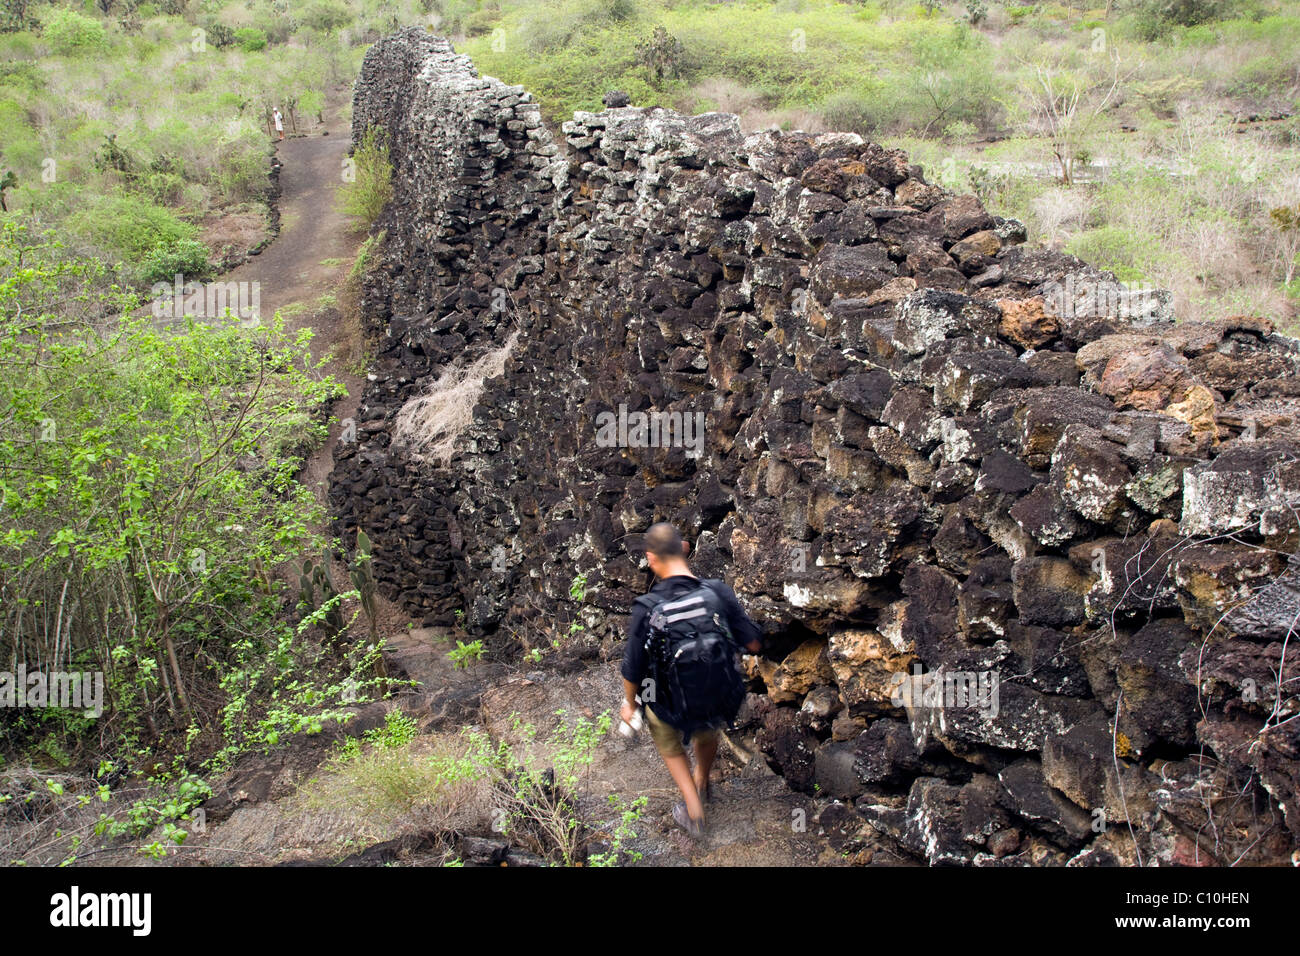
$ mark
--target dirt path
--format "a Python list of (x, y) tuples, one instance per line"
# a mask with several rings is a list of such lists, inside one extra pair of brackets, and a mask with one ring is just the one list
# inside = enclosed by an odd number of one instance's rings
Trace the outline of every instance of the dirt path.
[[(334, 405), (334, 417), (340, 421), (355, 415), (365, 383), (357, 363), (363, 352), (357, 331), (347, 328), (335, 303), (364, 235), (339, 208), (337, 195), (349, 146), (349, 129), (335, 118), (321, 130), (277, 143), (277, 156), (281, 163), (281, 232), (267, 248), (226, 275), (222, 281), (259, 282), (261, 310), (265, 317), (281, 311), (291, 329), (310, 327), (316, 332), (311, 349), (316, 360), (334, 354), (326, 370), (347, 387), (349, 393)], [(310, 457), (300, 477), (324, 503), (335, 444), (341, 429), (337, 423), (331, 427), (329, 440)]]

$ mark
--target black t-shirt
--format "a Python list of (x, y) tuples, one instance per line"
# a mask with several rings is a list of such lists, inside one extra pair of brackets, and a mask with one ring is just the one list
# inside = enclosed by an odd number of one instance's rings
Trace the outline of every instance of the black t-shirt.
[[(645, 649), (649, 612), (641, 603), (634, 603), (628, 625), (628, 638), (623, 657), (621, 669), (622, 676), (639, 687), (648, 670), (648, 655)], [(761, 632), (744, 611), (731, 588), (722, 579), (708, 579), (707, 583), (711, 585), (717, 593), (727, 614), (727, 621), (733, 640), (741, 651), (753, 641), (761, 639)], [(656, 582), (648, 593), (670, 600), (697, 588), (702, 580), (688, 575), (675, 575)]]

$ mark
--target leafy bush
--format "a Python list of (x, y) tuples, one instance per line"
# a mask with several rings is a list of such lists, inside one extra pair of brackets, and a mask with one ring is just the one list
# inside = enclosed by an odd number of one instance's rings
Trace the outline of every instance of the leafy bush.
[(229, 26), (214, 17), (209, 17), (204, 19), (202, 26), (205, 36), (205, 42), (219, 49), (233, 45), (236, 41), (235, 31)]
[(485, 653), (485, 649), (481, 639), (467, 644), (457, 639), (457, 647), (449, 652), (448, 656), (456, 669), (468, 669), (473, 662), (481, 661)]
[(685, 57), (685, 50), (681, 42), (670, 34), (661, 26), (656, 26), (650, 38), (637, 46), (637, 57), (642, 66), (652, 75), (655, 82), (661, 82), (667, 77), (676, 77), (680, 75)]
[(1065, 247), (1066, 251), (1102, 269), (1112, 271), (1118, 280), (1125, 282), (1141, 281), (1146, 278), (1144, 267), (1150, 250), (1159, 246), (1154, 237), (1138, 234), (1122, 228), (1113, 226), (1104, 226), (1083, 232), (1069, 241)]
[(213, 165), (207, 177), (223, 199), (231, 204), (246, 202), (261, 198), (265, 193), (269, 168), (269, 158), (259, 132), (248, 131), (234, 139), (224, 140), (218, 144), (209, 158)]
[(1133, 8), (1135, 31), (1141, 39), (1149, 41), (1159, 39), (1175, 27), (1193, 27), (1225, 19), (1232, 15), (1236, 0), (1140, 0)]
[(171, 242), (159, 242), (145, 258), (140, 267), (140, 280), (142, 284), (151, 285), (156, 282), (170, 282), (178, 273), (188, 280), (202, 281), (212, 274), (208, 248), (196, 239), (182, 238)]
[(495, 9), (485, 8), (471, 12), (465, 19), (463, 28), (466, 36), (480, 36), (491, 32), (499, 22), (501, 18), (501, 12)]
[(327, 35), (351, 22), (352, 14), (344, 4), (335, 0), (317, 0), (305, 8), (301, 15), (302, 22), (311, 28)]
[(254, 52), (262, 50), (267, 46), (268, 40), (267, 34), (263, 30), (251, 27), (244, 27), (234, 31), (234, 41), (246, 52)]
[(197, 229), (177, 218), (172, 212), (141, 197), (119, 191), (98, 196), (84, 196), (82, 205), (69, 216), (68, 227), (71, 233), (87, 241), (106, 257), (122, 259), (132, 264), (141, 264), (160, 244), (170, 248), (183, 239), (198, 239)]
[(74, 56), (85, 56), (104, 50), (107, 46), (107, 35), (104, 27), (98, 20), (77, 13), (69, 9), (57, 9), (46, 22), (42, 32), (56, 54)]
[[(249, 745), (271, 746), (283, 732), (312, 731), (337, 712), (338, 685), (304, 636), (315, 621), (287, 622), (269, 570), (320, 542), (309, 529), (321, 519), (312, 491), (294, 480), (301, 464), (302, 435), (318, 441), (324, 429), (309, 416), (341, 389), (315, 371), (306, 338), (288, 333), (278, 318), (249, 330), (225, 319), (186, 319), (171, 331), (133, 308), (134, 298), (102, 288), (102, 263), (67, 255), (58, 243), (11, 218), (0, 224), (0, 489), (6, 517), (0, 536), (0, 623), (15, 657), (32, 667), (67, 658), (105, 674), (104, 716), (92, 730), (98, 748), (122, 748), (132, 761), (153, 763), (205, 739), (229, 754)], [(82, 612), (54, 627), (61, 598)], [(349, 659), (333, 677), (351, 676), (355, 662)]]
[(146, 174), (140, 184), (142, 191), (155, 202), (161, 205), (174, 205), (180, 203), (184, 194), (185, 181), (182, 175), (174, 172), (160, 171)]
[(403, 747), (418, 735), (418, 724), (416, 720), (399, 710), (393, 710), (386, 713), (384, 726), (367, 731), (364, 735), (367, 742), (381, 748), (392, 749)]
[(820, 111), (827, 125), (833, 129), (869, 135), (880, 125), (885, 117), (885, 111), (879, 99), (870, 93), (859, 90), (847, 90), (832, 95), (821, 104)]
[(380, 126), (371, 126), (365, 132), (353, 155), (352, 179), (341, 188), (343, 209), (348, 215), (357, 217), (366, 226), (374, 222), (392, 197), (392, 170), (385, 133)]

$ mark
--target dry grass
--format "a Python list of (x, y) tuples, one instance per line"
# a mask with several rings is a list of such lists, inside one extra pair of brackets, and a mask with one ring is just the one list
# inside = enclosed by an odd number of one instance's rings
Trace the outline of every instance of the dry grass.
[(693, 86), (682, 98), (682, 108), (694, 112), (713, 110), (743, 115), (749, 111), (760, 109), (764, 106), (763, 97), (760, 92), (733, 79), (726, 77), (710, 77)]
[(454, 453), (456, 440), (473, 419), (473, 408), (482, 391), (485, 379), (501, 375), (518, 336), (517, 330), (498, 348), (484, 354), (467, 365), (450, 367), (420, 394), (407, 401), (396, 416), (393, 433), (394, 443), (406, 448), (414, 459), (448, 465)]
[(1031, 200), (1030, 206), (1033, 211), (1036, 223), (1041, 231), (1041, 239), (1048, 248), (1059, 249), (1070, 236), (1085, 227), (1090, 209), (1089, 197), (1083, 190), (1055, 186), (1047, 189)]
[(244, 204), (231, 210), (210, 215), (201, 226), (203, 240), (209, 249), (214, 260), (220, 260), (228, 256), (241, 254), (266, 238), (268, 227), (266, 212), (251, 204)]
[(363, 847), (411, 832), (434, 833), (483, 831), (492, 819), (492, 781), (470, 756), (471, 745), (463, 736), (421, 736), (400, 747), (365, 746), (359, 754), (332, 760), (321, 767), (324, 772), (308, 781), (295, 796), (295, 817), (305, 815), (345, 821), (355, 842)]
[(801, 130), (811, 133), (825, 132), (829, 128), (819, 111), (812, 109), (769, 109), (762, 92), (728, 77), (711, 77), (700, 81), (678, 99), (677, 108), (689, 113), (716, 111), (732, 113), (739, 117), (741, 127), (744, 132), (752, 132), (774, 127), (785, 130)]

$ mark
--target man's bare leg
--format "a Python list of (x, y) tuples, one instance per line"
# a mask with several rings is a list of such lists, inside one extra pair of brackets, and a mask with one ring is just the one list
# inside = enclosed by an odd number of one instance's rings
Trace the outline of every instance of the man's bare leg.
[(718, 739), (715, 737), (708, 740), (699, 739), (694, 742), (694, 749), (696, 761), (696, 767), (693, 777), (693, 781), (698, 794), (703, 794), (708, 785), (710, 772), (718, 751)]
[(692, 778), (689, 760), (683, 753), (682, 755), (662, 757), (672, 777), (683, 796), (686, 805), (688, 816), (693, 820), (702, 821), (704, 816), (703, 806)]

